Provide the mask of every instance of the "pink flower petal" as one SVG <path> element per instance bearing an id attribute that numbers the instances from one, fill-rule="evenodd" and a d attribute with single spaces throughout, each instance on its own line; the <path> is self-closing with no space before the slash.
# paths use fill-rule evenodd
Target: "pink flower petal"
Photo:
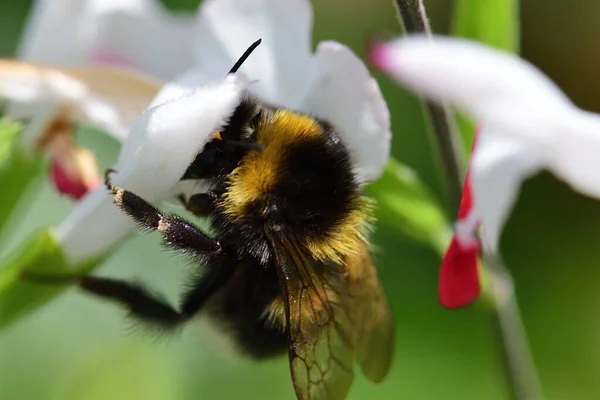
<path id="1" fill-rule="evenodd" d="M 77 179 L 73 179 L 61 165 L 57 161 L 53 161 L 51 167 L 51 178 L 58 192 L 72 198 L 72 199 L 79 200 L 88 192 L 98 186 L 100 182 L 99 178 L 97 176 L 95 181 L 86 182 Z"/>
<path id="2" fill-rule="evenodd" d="M 92 53 L 91 58 L 91 63 L 101 65 L 109 65 L 127 67 L 134 67 L 133 63 L 129 60 L 121 55 L 117 53 L 100 49 L 97 49 Z"/>

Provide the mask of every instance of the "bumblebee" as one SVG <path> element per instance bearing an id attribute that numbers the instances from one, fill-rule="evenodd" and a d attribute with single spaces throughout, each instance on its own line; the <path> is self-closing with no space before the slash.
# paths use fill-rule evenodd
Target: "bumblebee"
<path id="1" fill-rule="evenodd" d="M 247 93 L 234 111 L 228 123 L 207 143 L 182 176 L 182 180 L 202 179 L 211 190 L 181 199 L 187 209 L 197 216 L 209 218 L 215 235 L 209 236 L 181 217 L 164 213 L 134 193 L 112 185 L 107 172 L 106 185 L 114 196 L 114 203 L 144 230 L 157 230 L 167 248 L 192 255 L 203 272 L 183 295 L 179 308 L 174 308 L 138 284 L 90 276 L 78 277 L 76 281 L 84 291 L 122 303 L 134 318 L 167 330 L 180 327 L 202 311 L 230 335 L 242 353 L 256 359 L 265 359 L 287 352 L 294 386 L 299 400 L 345 399 L 353 379 L 353 363 L 357 360 L 364 374 L 373 382 L 382 381 L 390 367 L 394 339 L 391 312 L 369 254 L 367 236 L 371 222 L 372 201 L 364 196 L 353 172 L 351 153 L 333 126 L 312 116 L 263 104 Z"/>

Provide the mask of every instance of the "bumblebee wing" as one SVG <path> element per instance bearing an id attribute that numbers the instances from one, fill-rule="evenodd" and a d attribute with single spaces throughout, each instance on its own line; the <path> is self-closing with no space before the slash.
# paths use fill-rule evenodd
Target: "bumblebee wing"
<path id="1" fill-rule="evenodd" d="M 299 400 L 344 400 L 354 378 L 353 363 L 355 356 L 370 380 L 379 381 L 384 377 L 389 367 L 391 356 L 392 330 L 391 315 L 374 270 L 365 272 L 364 268 L 373 268 L 372 263 L 360 264 L 361 259 L 353 260 L 353 264 L 343 265 L 320 265 L 283 237 L 271 241 L 284 298 L 286 325 L 289 337 L 289 358 L 293 382 Z M 361 282 L 362 277 L 375 277 L 375 285 L 371 281 Z M 364 305 L 364 301 L 376 303 Z M 364 324 L 374 324 L 368 327 Z"/>
<path id="2" fill-rule="evenodd" d="M 348 285 L 347 295 L 343 297 L 346 313 L 349 317 L 353 328 L 352 332 L 355 343 L 355 355 L 365 376 L 373 382 L 379 382 L 385 378 L 390 367 L 394 350 L 394 324 L 389 304 L 378 277 L 376 269 L 371 260 L 366 243 L 362 243 L 362 247 L 359 252 L 346 259 L 345 268 Z"/>

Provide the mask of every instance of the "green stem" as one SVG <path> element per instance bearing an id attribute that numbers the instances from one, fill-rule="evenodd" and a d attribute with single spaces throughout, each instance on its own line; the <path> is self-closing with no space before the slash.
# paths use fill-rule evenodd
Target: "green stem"
<path id="1" fill-rule="evenodd" d="M 543 395 L 532 356 L 529 347 L 519 308 L 516 300 L 513 280 L 509 273 L 502 264 L 497 256 L 488 252 L 484 254 L 485 261 L 483 270 L 488 276 L 489 283 L 483 295 L 492 303 L 491 311 L 492 327 L 496 335 L 501 339 L 497 341 L 502 359 L 505 373 L 512 399 L 517 400 L 543 400 Z"/>
<path id="2" fill-rule="evenodd" d="M 459 209 L 463 182 L 465 174 L 465 155 L 463 151 L 461 139 L 457 129 L 453 114 L 447 105 L 424 101 L 424 111 L 431 125 L 429 129 L 434 136 L 434 142 L 441 160 L 442 167 L 448 189 L 451 215 L 456 215 Z M 406 33 L 417 33 L 431 35 L 431 30 L 422 0 L 396 0 L 397 9 L 400 21 Z"/>

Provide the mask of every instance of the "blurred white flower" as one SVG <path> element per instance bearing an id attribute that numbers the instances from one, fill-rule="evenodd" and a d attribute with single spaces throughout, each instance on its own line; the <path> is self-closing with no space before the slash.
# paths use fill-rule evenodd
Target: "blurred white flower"
<path id="1" fill-rule="evenodd" d="M 39 121 L 30 121 L 34 128 L 25 131 L 22 142 L 23 147 L 50 155 L 53 181 L 59 192 L 78 199 L 98 184 L 98 175 L 95 158 L 91 152 L 76 145 L 73 134 L 77 122 L 83 122 L 105 130 L 120 140 L 124 138 L 133 122 L 147 106 L 160 87 L 158 82 L 127 71 L 108 68 L 52 68 L 16 61 L 0 60 L 0 98 L 9 100 L 18 105 L 53 104 L 55 109 L 49 117 Z M 12 116 L 19 115 L 13 108 Z M 26 114 L 21 116 L 29 119 L 30 115 Z"/>
<path id="2" fill-rule="evenodd" d="M 191 63 L 194 19 L 192 15 L 172 14 L 157 0 L 37 0 L 33 5 L 17 54 L 19 58 L 39 65 L 13 64 L 12 70 L 2 66 L 0 96 L 13 101 L 6 110 L 10 117 L 28 119 L 26 135 L 30 140 L 43 145 L 43 150 L 51 155 L 53 160 L 51 170 L 52 179 L 59 192 L 78 199 L 99 182 L 93 153 L 76 145 L 71 134 L 75 122 L 89 123 L 122 140 L 129 131 L 132 122 L 146 108 L 160 86 L 149 79 L 134 76 L 132 82 L 127 82 L 133 73 L 114 70 L 108 73 L 100 68 L 86 69 L 90 65 L 109 65 L 125 67 L 164 79 L 172 78 Z M 17 69 L 26 70 L 17 77 L 13 74 Z M 67 70 L 63 67 L 80 67 Z M 52 65 L 47 69 L 40 65 Z M 139 93 L 131 89 L 143 89 Z"/>
<path id="3" fill-rule="evenodd" d="M 194 16 L 182 13 L 176 14 L 166 9 L 159 0 L 37 0 L 34 4 L 22 36 L 17 56 L 23 60 L 60 66 L 83 66 L 95 64 L 110 64 L 127 65 L 163 80 L 171 79 L 191 64 L 193 60 L 192 47 L 195 40 L 193 33 L 194 25 Z"/>
<path id="4" fill-rule="evenodd" d="M 478 142 L 473 152 L 470 166 L 473 203 L 469 213 L 458 221 L 456 238 L 463 249 L 473 248 L 477 226 L 481 221 L 483 243 L 489 251 L 497 252 L 501 232 L 518 194 L 522 181 L 543 169 L 547 169 L 585 195 L 600 199 L 600 116 L 577 108 L 554 83 L 532 65 L 515 56 L 464 40 L 436 37 L 432 39 L 416 36 L 397 40 L 376 47 L 372 55 L 375 64 L 412 90 L 434 101 L 446 101 L 462 110 L 479 122 Z"/>

